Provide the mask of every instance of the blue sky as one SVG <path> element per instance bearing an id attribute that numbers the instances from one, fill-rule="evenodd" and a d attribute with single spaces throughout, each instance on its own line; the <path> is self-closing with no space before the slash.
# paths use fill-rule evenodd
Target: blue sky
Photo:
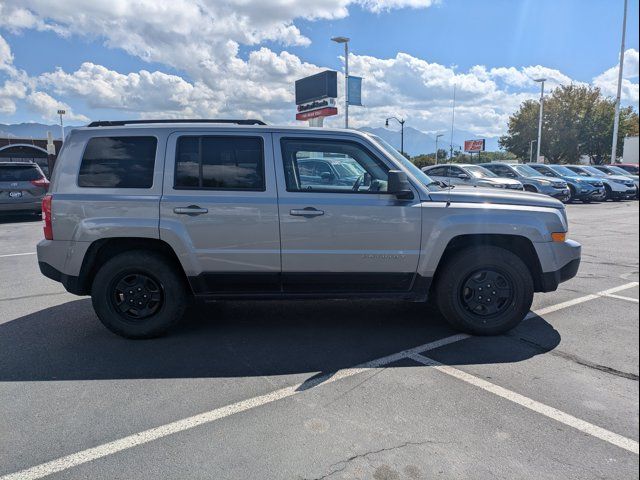
<path id="1" fill-rule="evenodd" d="M 258 115 L 273 122 L 292 122 L 292 81 L 323 68 L 342 69 L 341 48 L 328 40 L 334 34 L 352 37 L 352 74 L 364 76 L 364 100 L 368 107 L 354 111 L 355 124 L 366 125 L 388 112 L 399 112 L 414 120 L 414 125 L 426 132 L 442 130 L 454 82 L 460 92 L 461 128 L 478 135 L 497 135 L 505 129 L 506 119 L 522 100 L 537 96 L 537 86 L 526 79 L 540 73 L 553 79 L 548 86 L 571 82 L 594 83 L 611 94 L 620 43 L 622 0 L 438 0 L 323 0 L 287 3 L 249 0 L 241 3 L 197 0 L 200 8 L 192 10 L 182 0 L 138 2 L 151 13 L 146 17 L 124 0 L 84 2 L 77 0 L 50 3 L 34 0 L 4 0 L 0 7 L 0 35 L 10 52 L 0 64 L 0 87 L 0 122 L 50 121 L 56 104 L 67 105 L 74 123 L 95 119 L 167 115 L 184 116 Z M 628 65 L 623 102 L 638 105 L 638 0 L 630 0 L 627 33 Z"/>

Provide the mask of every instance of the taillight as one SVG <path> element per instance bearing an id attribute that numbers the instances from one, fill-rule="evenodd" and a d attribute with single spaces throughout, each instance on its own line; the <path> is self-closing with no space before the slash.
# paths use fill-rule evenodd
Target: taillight
<path id="1" fill-rule="evenodd" d="M 38 187 L 48 189 L 50 183 L 46 178 L 42 178 L 37 180 L 32 180 L 30 183 L 35 186 Z"/>
<path id="2" fill-rule="evenodd" d="M 52 195 L 45 195 L 42 201 L 42 218 L 44 222 L 43 230 L 45 239 L 49 240 L 53 240 L 52 224 L 51 217 L 52 199 Z"/>

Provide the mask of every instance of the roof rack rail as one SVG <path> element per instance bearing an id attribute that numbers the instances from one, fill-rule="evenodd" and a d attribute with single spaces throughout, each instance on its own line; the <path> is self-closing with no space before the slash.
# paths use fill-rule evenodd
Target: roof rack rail
<path id="1" fill-rule="evenodd" d="M 249 125 L 266 125 L 266 123 L 260 120 L 254 119 L 152 119 L 148 120 L 127 120 L 105 121 L 95 121 L 88 124 L 87 127 L 97 127 L 120 126 L 136 124 L 155 124 L 178 123 L 219 123 L 226 124 Z"/>

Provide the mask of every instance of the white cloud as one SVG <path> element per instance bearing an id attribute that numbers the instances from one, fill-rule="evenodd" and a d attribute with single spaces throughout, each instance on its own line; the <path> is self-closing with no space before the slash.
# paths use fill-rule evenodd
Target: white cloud
<path id="1" fill-rule="evenodd" d="M 74 113 L 67 103 L 60 102 L 44 92 L 39 91 L 35 91 L 26 96 L 26 102 L 29 107 L 43 118 L 49 121 L 54 121 L 56 118 L 56 113 L 58 109 L 62 109 L 66 110 L 66 118 L 71 121 L 87 122 L 89 120 L 86 116 Z"/>
<path id="2" fill-rule="evenodd" d="M 622 100 L 628 102 L 635 104 L 637 108 L 640 99 L 638 79 L 639 75 L 639 54 L 638 50 L 632 49 L 627 49 L 625 53 L 623 69 L 623 77 L 621 95 Z M 618 64 L 594 78 L 593 81 L 594 85 L 600 87 L 604 95 L 615 97 L 617 94 L 617 86 L 619 70 Z"/>

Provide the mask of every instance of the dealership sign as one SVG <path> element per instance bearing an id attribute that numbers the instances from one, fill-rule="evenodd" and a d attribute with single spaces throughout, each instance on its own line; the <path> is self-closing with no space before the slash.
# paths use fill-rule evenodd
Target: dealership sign
<path id="1" fill-rule="evenodd" d="M 480 152 L 485 150 L 485 142 L 484 138 L 479 140 L 466 140 L 464 143 L 464 151 L 467 152 L 471 153 L 476 152 Z"/>
<path id="2" fill-rule="evenodd" d="M 302 112 L 296 114 L 296 120 L 309 120 L 314 118 L 330 116 L 337 115 L 338 111 L 336 107 L 326 107 Z"/>

